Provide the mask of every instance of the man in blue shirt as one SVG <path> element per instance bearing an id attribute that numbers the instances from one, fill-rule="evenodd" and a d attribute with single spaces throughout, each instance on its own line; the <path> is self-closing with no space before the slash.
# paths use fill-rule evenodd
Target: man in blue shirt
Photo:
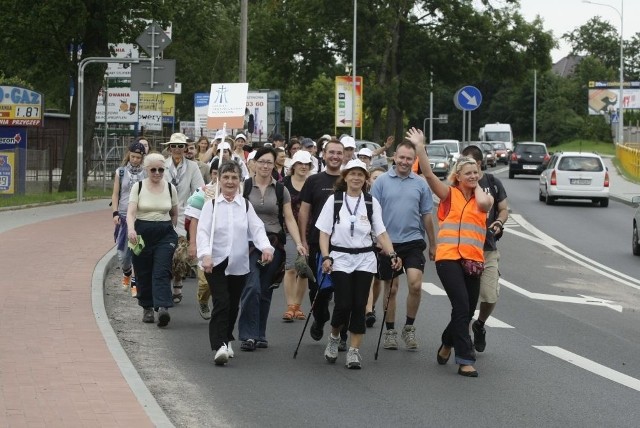
<path id="1" fill-rule="evenodd" d="M 401 336 L 408 350 L 417 350 L 418 344 L 416 340 L 414 323 L 420 303 L 425 260 L 424 251 L 426 249 L 425 236 L 426 229 L 429 243 L 429 259 L 434 260 L 436 247 L 435 232 L 431 213 L 433 209 L 433 199 L 431 191 L 423 178 L 412 172 L 412 166 L 416 158 L 416 149 L 412 142 L 404 141 L 398 145 L 394 158 L 395 166 L 375 181 L 371 193 L 381 203 L 383 220 L 397 254 L 402 259 L 406 274 L 409 292 L 407 299 L 406 320 Z M 393 350 L 398 349 L 397 334 L 395 323 L 396 297 L 401 271 L 394 271 L 389 268 L 390 264 L 387 260 L 380 260 L 378 276 L 383 282 L 385 287 L 385 295 L 390 295 L 385 323 L 386 329 L 383 348 Z"/>

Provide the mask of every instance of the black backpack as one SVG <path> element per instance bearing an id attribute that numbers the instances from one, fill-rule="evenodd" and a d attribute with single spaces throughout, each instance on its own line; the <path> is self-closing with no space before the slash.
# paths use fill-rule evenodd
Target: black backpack
<path id="1" fill-rule="evenodd" d="M 340 222 L 339 213 L 343 204 L 343 200 L 344 192 L 334 193 L 334 212 L 332 232 L 332 235 L 336 224 Z M 373 198 L 371 194 L 363 191 L 364 198 L 368 219 L 370 223 L 372 228 L 373 228 L 372 218 L 373 214 Z"/>

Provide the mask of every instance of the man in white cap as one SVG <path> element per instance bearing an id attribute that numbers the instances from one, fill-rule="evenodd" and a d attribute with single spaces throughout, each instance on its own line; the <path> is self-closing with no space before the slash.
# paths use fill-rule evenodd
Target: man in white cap
<path id="1" fill-rule="evenodd" d="M 355 159 L 355 151 L 356 147 L 355 140 L 352 136 L 344 135 L 340 140 L 344 147 L 343 168 L 350 160 Z"/>
<path id="2" fill-rule="evenodd" d="M 357 158 L 362 161 L 366 166 L 368 170 L 371 166 L 371 162 L 373 154 L 371 150 L 366 147 L 362 147 L 357 153 Z"/>
<path id="3" fill-rule="evenodd" d="M 232 160 L 238 163 L 241 169 L 242 173 L 242 178 L 243 180 L 249 177 L 250 173 L 247 167 L 243 157 L 242 158 L 233 153 L 229 142 L 226 141 L 221 143 L 217 146 L 217 154 L 212 160 L 212 162 L 217 159 L 221 161 L 220 165 L 227 161 Z"/>
<path id="4" fill-rule="evenodd" d="M 165 161 L 165 167 L 164 176 L 165 180 L 173 184 L 177 190 L 178 206 L 178 219 L 176 227 L 176 232 L 182 239 L 186 239 L 187 233 L 185 229 L 185 217 L 184 213 L 188 199 L 195 190 L 205 185 L 203 177 L 198 166 L 195 162 L 185 158 L 185 151 L 187 147 L 187 136 L 181 133 L 175 133 L 171 135 L 169 142 L 163 144 L 168 146 L 170 155 Z M 173 303 L 179 303 L 182 299 L 182 277 L 173 277 Z"/>

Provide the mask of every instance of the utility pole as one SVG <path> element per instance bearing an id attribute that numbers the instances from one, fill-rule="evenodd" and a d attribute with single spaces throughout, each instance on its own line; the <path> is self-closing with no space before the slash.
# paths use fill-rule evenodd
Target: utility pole
<path id="1" fill-rule="evenodd" d="M 239 67 L 239 83 L 246 83 L 247 79 L 247 44 L 248 22 L 248 0 L 241 0 L 240 35 Z"/>

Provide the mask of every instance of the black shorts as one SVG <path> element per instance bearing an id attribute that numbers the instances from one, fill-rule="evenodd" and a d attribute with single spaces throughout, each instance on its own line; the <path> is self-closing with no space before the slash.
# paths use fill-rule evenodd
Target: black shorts
<path id="1" fill-rule="evenodd" d="M 424 252 L 427 247 L 425 240 L 417 240 L 404 243 L 393 244 L 394 250 L 401 259 L 402 263 L 404 269 L 414 268 L 424 272 L 424 268 L 426 261 Z M 375 278 L 388 281 L 402 274 L 403 270 L 396 271 L 392 270 L 390 258 L 382 253 L 378 253 L 378 271 Z"/>

